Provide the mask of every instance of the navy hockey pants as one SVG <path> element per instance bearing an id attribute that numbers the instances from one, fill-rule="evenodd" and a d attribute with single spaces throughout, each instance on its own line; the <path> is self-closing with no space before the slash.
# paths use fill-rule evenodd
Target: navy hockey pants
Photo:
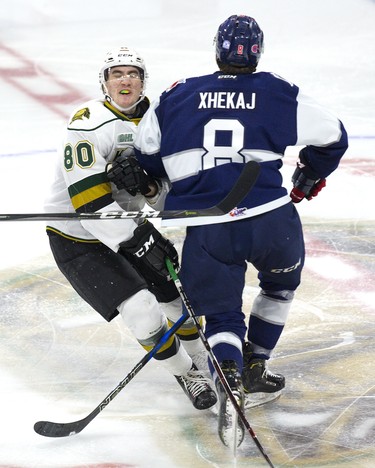
<path id="1" fill-rule="evenodd" d="M 295 207 L 291 202 L 281 207 L 258 216 L 225 223 L 188 227 L 183 249 L 180 278 L 190 302 L 196 314 L 206 316 L 206 337 L 222 332 L 233 332 L 243 340 L 246 332 L 245 317 L 242 311 L 242 296 L 245 283 L 245 276 L 248 262 L 253 265 L 258 272 L 259 287 L 268 291 L 294 290 L 299 286 L 305 255 L 303 232 L 299 216 Z"/>

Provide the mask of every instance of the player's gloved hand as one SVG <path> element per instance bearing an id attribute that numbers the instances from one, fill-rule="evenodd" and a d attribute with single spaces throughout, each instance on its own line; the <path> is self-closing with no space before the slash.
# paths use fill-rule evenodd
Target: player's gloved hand
<path id="1" fill-rule="evenodd" d="M 147 220 L 135 229 L 133 237 L 127 241 L 120 243 L 120 251 L 137 269 L 142 276 L 147 280 L 157 284 L 162 280 L 171 280 L 165 261 L 168 256 L 177 272 L 179 268 L 178 254 L 172 242 L 166 238 L 156 229 L 152 223 Z"/>
<path id="2" fill-rule="evenodd" d="M 155 186 L 156 185 L 152 178 L 146 174 L 146 173 L 139 165 L 137 159 L 133 156 L 120 155 L 111 163 L 107 164 L 106 170 L 108 179 L 115 184 L 118 189 L 125 189 L 130 195 L 134 196 L 139 192 L 143 195 L 149 194 L 150 190 L 150 185 Z"/>
<path id="3" fill-rule="evenodd" d="M 312 198 L 317 196 L 320 191 L 326 186 L 326 179 L 320 179 L 318 180 L 317 180 L 310 191 L 306 196 L 307 200 L 311 200 Z"/>
<path id="4" fill-rule="evenodd" d="M 326 186 L 326 179 L 318 179 L 316 180 L 307 178 L 299 167 L 297 167 L 292 177 L 292 181 L 294 186 L 290 194 L 291 199 L 294 203 L 298 203 L 304 199 L 310 200 L 314 197 L 316 197 L 321 190 Z"/>
<path id="5" fill-rule="evenodd" d="M 292 202 L 297 203 L 301 202 L 305 197 L 308 201 L 317 196 L 320 191 L 326 186 L 326 178 L 321 178 L 310 168 L 306 162 L 306 158 L 304 157 L 303 150 L 301 150 L 300 155 L 300 160 L 297 164 L 297 166 L 292 176 L 293 189 L 291 191 L 290 195 Z"/>

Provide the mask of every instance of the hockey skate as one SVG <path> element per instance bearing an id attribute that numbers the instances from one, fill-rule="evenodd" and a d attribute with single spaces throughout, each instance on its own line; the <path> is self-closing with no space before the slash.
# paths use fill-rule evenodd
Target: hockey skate
<path id="1" fill-rule="evenodd" d="M 275 400 L 279 398 L 281 394 L 281 390 L 285 387 L 285 377 L 280 374 L 275 374 L 268 370 L 266 366 L 266 359 L 252 358 L 252 350 L 250 342 L 245 342 L 243 350 L 243 367 L 242 378 L 245 395 L 245 409 L 249 408 L 267 403 Z"/>
<path id="2" fill-rule="evenodd" d="M 209 379 L 211 379 L 211 374 L 208 363 L 208 359 L 209 359 L 207 351 L 204 349 L 192 355 L 191 354 L 191 359 L 198 369 L 199 370 L 203 372 L 205 376 Z"/>
<path id="3" fill-rule="evenodd" d="M 194 407 L 199 410 L 205 410 L 215 405 L 217 401 L 216 393 L 211 387 L 208 380 L 202 371 L 198 370 L 194 363 L 192 367 L 185 375 L 179 376 L 175 376 L 176 379 L 193 404 Z"/>
<path id="4" fill-rule="evenodd" d="M 219 436 L 223 444 L 228 447 L 232 447 L 236 448 L 240 446 L 244 438 L 244 426 L 242 421 L 239 417 L 231 401 L 228 397 L 222 384 L 218 377 L 216 380 L 216 386 L 219 400 L 218 421 L 218 430 Z M 244 408 L 244 397 L 241 376 L 235 361 L 227 360 L 222 362 L 220 366 L 241 410 Z"/>

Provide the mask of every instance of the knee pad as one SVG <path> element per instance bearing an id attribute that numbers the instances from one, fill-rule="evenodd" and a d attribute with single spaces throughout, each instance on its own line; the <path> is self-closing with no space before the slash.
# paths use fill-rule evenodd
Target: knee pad
<path id="1" fill-rule="evenodd" d="M 161 306 L 169 322 L 170 326 L 177 322 L 181 316 L 183 312 L 182 301 L 179 297 L 173 301 L 166 303 L 160 303 Z M 188 340 L 197 339 L 198 335 L 197 328 L 193 319 L 189 318 L 182 325 L 176 333 L 180 338 Z M 198 321 L 203 328 L 203 321 L 202 317 L 198 317 Z"/>
<path id="2" fill-rule="evenodd" d="M 294 295 L 294 291 L 289 290 L 271 291 L 262 290 L 256 298 L 255 298 L 251 312 L 251 315 L 272 324 L 279 325 L 285 325 L 289 312 Z"/>
<path id="3" fill-rule="evenodd" d="M 179 319 L 183 312 L 182 305 L 182 301 L 180 297 L 178 297 L 178 298 L 172 301 L 168 302 L 163 302 L 159 304 L 170 321 L 175 322 Z"/>
<path id="4" fill-rule="evenodd" d="M 138 292 L 134 295 L 121 303 L 118 309 L 126 325 L 141 344 L 146 346 L 148 345 L 152 346 L 157 341 L 167 328 L 167 320 L 161 308 L 154 295 L 145 289 Z"/>

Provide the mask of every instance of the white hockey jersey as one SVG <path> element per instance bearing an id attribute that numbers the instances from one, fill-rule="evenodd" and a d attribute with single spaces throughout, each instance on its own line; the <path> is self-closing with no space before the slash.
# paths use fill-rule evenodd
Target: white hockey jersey
<path id="1" fill-rule="evenodd" d="M 150 104 L 147 98 L 138 105 L 139 117 L 130 119 L 105 100 L 92 100 L 85 103 L 71 115 L 57 159 L 55 178 L 45 202 L 45 211 L 49 213 L 95 212 L 118 211 L 122 210 L 133 211 L 142 209 L 146 203 L 143 195 L 131 196 L 124 190 L 118 191 L 116 187 L 108 181 L 106 174 L 106 165 L 120 154 L 130 155 L 134 153 L 133 146 L 138 124 Z M 49 221 L 47 228 L 65 237 L 84 242 L 102 242 L 117 252 L 119 243 L 129 239 L 138 223 L 132 219 L 113 219 L 111 220 L 67 220 Z"/>

